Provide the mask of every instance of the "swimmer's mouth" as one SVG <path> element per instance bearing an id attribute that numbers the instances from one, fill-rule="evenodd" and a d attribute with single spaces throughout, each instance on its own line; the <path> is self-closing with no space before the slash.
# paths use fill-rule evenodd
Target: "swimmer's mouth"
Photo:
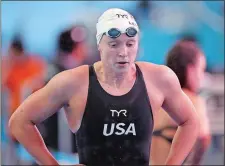
<path id="1" fill-rule="evenodd" d="M 127 64 L 129 62 L 116 62 L 119 64 Z"/>

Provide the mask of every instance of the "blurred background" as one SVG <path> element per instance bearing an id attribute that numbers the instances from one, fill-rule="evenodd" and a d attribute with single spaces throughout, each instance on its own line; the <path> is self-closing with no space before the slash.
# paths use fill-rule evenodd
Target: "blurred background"
<path id="1" fill-rule="evenodd" d="M 33 92 L 42 87 L 56 74 L 62 71 L 85 64 L 92 64 L 99 60 L 99 56 L 96 45 L 95 35 L 96 31 L 95 26 L 98 17 L 107 9 L 113 7 L 125 9 L 135 16 L 141 30 L 141 39 L 138 60 L 147 61 L 158 64 L 164 64 L 166 55 L 168 51 L 176 41 L 184 37 L 197 41 L 204 52 L 207 60 L 207 66 L 206 75 L 201 95 L 207 100 L 207 113 L 210 118 L 210 122 L 212 137 L 211 145 L 203 159 L 202 164 L 207 165 L 213 164 L 218 165 L 224 165 L 224 1 L 181 1 L 183 2 L 169 1 L 165 2 L 161 1 L 87 1 L 67 2 L 53 1 L 31 1 L 1 1 L 1 73 L 2 77 L 1 86 L 2 86 L 1 93 L 1 156 L 3 165 L 16 164 L 31 164 L 36 165 L 35 161 L 19 143 L 8 133 L 7 124 L 9 118 L 22 101 Z M 51 117 L 38 126 L 44 139 L 46 144 L 59 162 L 62 164 L 73 164 L 78 163 L 75 135 L 69 130 L 63 111 L 60 111 Z"/>

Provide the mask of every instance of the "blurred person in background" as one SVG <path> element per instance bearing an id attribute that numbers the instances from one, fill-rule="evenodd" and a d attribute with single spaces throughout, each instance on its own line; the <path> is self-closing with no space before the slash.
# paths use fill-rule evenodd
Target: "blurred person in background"
<path id="1" fill-rule="evenodd" d="M 182 41 L 187 41 L 195 43 L 197 45 L 199 45 L 199 40 L 195 34 L 193 33 L 186 33 L 181 35 L 180 34 L 179 40 Z"/>
<path id="2" fill-rule="evenodd" d="M 26 97 L 40 88 L 43 87 L 45 78 L 46 70 L 46 63 L 41 57 L 32 55 L 26 52 L 22 41 L 20 36 L 16 35 L 13 39 L 8 50 L 7 55 L 2 57 L 2 84 L 1 82 L 2 88 L 2 96 L 3 94 L 5 99 L 3 104 L 8 106 L 4 108 L 4 119 L 6 123 L 13 113 L 23 101 Z M 4 159 L 7 164 L 18 164 L 19 161 L 15 155 L 16 150 L 15 149 L 18 142 L 14 138 L 9 131 L 7 127 L 3 129 L 6 130 L 7 135 L 9 139 L 9 144 L 5 151 L 6 155 Z M 14 160 L 13 156 L 15 156 L 15 162 Z"/>
<path id="3" fill-rule="evenodd" d="M 60 33 L 57 39 L 57 45 L 56 56 L 52 64 L 49 65 L 50 70 L 46 84 L 53 77 L 57 74 L 63 71 L 73 68 L 77 67 L 86 63 L 87 57 L 88 59 L 87 52 L 88 46 L 86 42 L 87 35 L 87 31 L 85 26 L 81 25 L 74 25 L 74 26 L 67 28 L 61 32 Z M 48 147 L 54 150 L 60 151 L 58 143 L 59 139 L 58 136 L 59 132 L 59 125 L 58 120 L 59 112 L 58 112 L 52 116 L 44 121 L 43 123 L 44 129 L 42 134 L 45 142 Z M 77 153 L 75 136 L 71 131 L 72 137 L 72 141 L 73 147 L 72 151 Z"/>
<path id="4" fill-rule="evenodd" d="M 201 127 L 200 128 L 198 139 L 190 154 L 185 160 L 184 164 L 196 165 L 200 164 L 203 157 L 210 144 L 211 138 L 209 123 L 209 120 L 207 114 L 206 105 L 204 99 L 198 94 L 202 83 L 206 65 L 206 59 L 203 52 L 197 45 L 197 39 L 190 35 L 188 35 L 176 43 L 168 53 L 166 65 L 174 71 L 178 77 L 179 81 L 184 92 L 190 99 L 195 107 L 198 114 L 199 114 Z M 155 120 L 153 136 L 151 150 L 151 158 L 150 162 L 154 165 L 163 165 L 169 153 L 174 136 L 178 127 L 176 123 L 169 116 L 165 111 L 161 110 L 156 114 Z"/>
<path id="5" fill-rule="evenodd" d="M 59 71 L 59 72 L 76 67 L 81 65 L 84 64 L 87 57 L 87 51 L 88 47 L 86 42 L 87 32 L 86 27 L 82 25 L 75 25 L 70 28 L 67 29 L 60 33 L 60 34 L 57 41 L 57 53 L 55 61 L 55 65 L 56 65 Z"/>
<path id="6" fill-rule="evenodd" d="M 9 108 L 8 112 L 10 117 L 13 112 L 14 112 L 28 94 L 27 93 L 31 92 L 31 93 L 42 87 L 44 84 L 45 77 L 46 71 L 46 64 L 44 60 L 39 56 L 35 56 L 30 54 L 25 51 L 23 42 L 19 36 L 16 36 L 13 40 L 10 46 L 8 51 L 8 55 L 2 57 L 2 86 L 3 90 L 7 89 L 9 93 Z"/>

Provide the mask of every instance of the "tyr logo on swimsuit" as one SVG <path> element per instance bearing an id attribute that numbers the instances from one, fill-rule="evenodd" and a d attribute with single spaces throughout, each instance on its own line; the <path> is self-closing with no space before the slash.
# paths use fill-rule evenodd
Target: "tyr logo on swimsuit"
<path id="1" fill-rule="evenodd" d="M 117 123 L 119 124 L 112 123 L 111 125 L 110 132 L 107 133 L 108 124 L 104 124 L 103 135 L 105 136 L 109 136 L 113 134 L 113 133 L 116 135 L 124 135 L 122 134 L 128 135 L 130 133 L 134 135 L 136 135 L 136 132 L 134 123 L 130 123 L 128 127 L 126 128 L 128 129 L 124 129 L 126 126 L 126 124 L 122 123 Z M 112 112 L 112 116 L 113 118 L 115 114 L 117 118 L 118 117 L 122 116 L 127 117 L 127 110 L 123 109 L 118 111 L 116 110 L 109 110 Z M 116 131 L 114 133 L 114 130 L 116 127 Z"/>
<path id="2" fill-rule="evenodd" d="M 118 118 L 119 117 L 121 112 L 122 113 L 123 113 L 124 116 L 128 116 L 126 115 L 127 111 L 128 110 L 123 109 L 119 111 L 115 110 L 110 110 L 112 113 L 112 117 L 114 117 L 114 112 L 117 113 Z"/>

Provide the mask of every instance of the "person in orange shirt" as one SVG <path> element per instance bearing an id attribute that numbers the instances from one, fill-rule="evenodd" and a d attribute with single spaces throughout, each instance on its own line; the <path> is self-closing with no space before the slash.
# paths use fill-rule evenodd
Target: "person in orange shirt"
<path id="1" fill-rule="evenodd" d="M 1 81 L 2 89 L 2 94 L 7 96 L 4 105 L 7 106 L 3 109 L 4 115 L 3 119 L 7 122 L 11 116 L 18 107 L 23 101 L 27 97 L 32 93 L 42 87 L 44 84 L 46 72 L 46 63 L 41 57 L 28 54 L 25 51 L 24 46 L 19 36 L 16 36 L 10 45 L 7 55 L 2 57 L 2 83 Z M 4 161 L 7 164 L 20 165 L 20 160 L 16 153 L 16 148 L 18 144 L 17 140 L 14 137 L 9 130 L 7 125 L 7 127 L 3 129 L 5 130 L 7 143 Z"/>
<path id="2" fill-rule="evenodd" d="M 10 46 L 7 56 L 2 57 L 2 76 L 3 74 L 2 84 L 3 90 L 6 88 L 9 94 L 9 108 L 8 112 L 10 117 L 11 115 L 17 108 L 26 97 L 31 93 L 40 88 L 44 85 L 44 81 L 46 72 L 46 65 L 45 61 L 38 56 L 35 56 L 29 55 L 25 52 L 23 44 L 20 38 L 16 37 L 15 37 Z"/>
<path id="3" fill-rule="evenodd" d="M 200 164 L 205 153 L 210 144 L 211 138 L 209 122 L 206 110 L 205 100 L 198 94 L 203 77 L 206 65 L 206 62 L 204 54 L 194 41 L 186 40 L 186 39 L 177 42 L 171 49 L 168 54 L 166 62 L 166 65 L 173 70 L 176 74 L 178 78 L 182 88 L 183 92 L 187 95 L 194 105 L 199 116 L 201 125 L 198 139 L 194 147 L 189 155 L 183 164 L 194 165 L 198 165 Z M 165 111 L 159 110 L 155 116 L 155 120 L 153 136 L 151 147 L 151 159 L 150 161 L 152 165 L 164 165 L 169 154 L 170 148 L 173 142 L 174 136 L 178 126 L 170 117 Z"/>

